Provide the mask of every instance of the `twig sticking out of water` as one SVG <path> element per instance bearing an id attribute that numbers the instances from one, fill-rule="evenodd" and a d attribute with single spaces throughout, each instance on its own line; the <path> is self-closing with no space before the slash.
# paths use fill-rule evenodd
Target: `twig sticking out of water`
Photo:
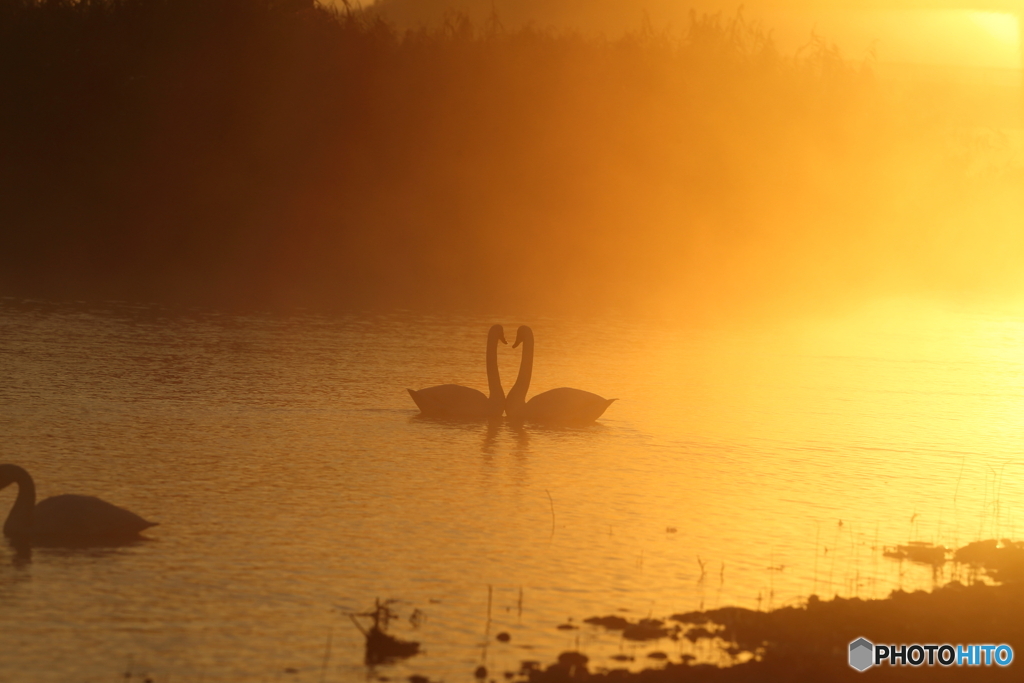
<path id="1" fill-rule="evenodd" d="M 830 567 L 828 581 L 828 589 L 830 593 L 833 593 L 833 576 L 836 559 L 836 554 L 834 551 Z M 840 519 L 837 524 L 835 537 L 833 547 L 834 550 L 838 548 L 839 536 L 843 526 L 842 520 Z"/>
<path id="2" fill-rule="evenodd" d="M 491 623 L 492 608 L 493 586 L 488 584 L 487 616 L 485 627 L 485 641 L 489 641 L 489 630 Z"/>
<path id="3" fill-rule="evenodd" d="M 326 676 L 326 672 L 331 652 L 332 637 L 333 633 L 333 627 L 329 631 L 328 637 L 321 669 L 321 675 L 320 682 L 324 683 Z"/>
<path id="4" fill-rule="evenodd" d="M 996 489 L 995 493 L 996 497 L 995 510 L 996 508 L 996 526 L 994 534 L 997 537 L 1001 536 L 1000 527 L 1001 495 L 1001 488 L 1003 480 L 1004 471 L 1007 465 L 1012 464 L 1019 464 L 1011 460 L 1008 460 L 1000 467 Z"/>
<path id="5" fill-rule="evenodd" d="M 725 564 L 722 560 L 720 571 L 720 584 L 718 590 L 716 594 L 716 606 L 720 603 L 722 591 L 724 587 L 724 576 Z"/>
<path id="6" fill-rule="evenodd" d="M 961 466 L 956 485 L 954 495 L 953 504 L 955 509 L 958 493 L 959 486 L 961 481 L 963 471 L 965 463 L 965 457 L 967 456 L 962 456 Z"/>
<path id="7" fill-rule="evenodd" d="M 485 626 L 485 632 L 482 646 L 481 657 L 481 664 L 477 669 L 476 678 L 486 678 L 486 671 L 487 653 L 490 642 L 490 638 L 489 634 L 491 622 L 493 591 L 493 586 L 488 583 L 488 591 L 487 610 Z M 482 676 L 479 674 L 483 672 Z"/>
<path id="8" fill-rule="evenodd" d="M 549 499 L 550 506 L 552 519 L 552 524 L 551 533 L 549 541 L 553 539 L 555 532 L 556 524 L 555 517 L 555 513 L 553 503 L 553 499 L 548 489 L 544 489 Z"/>
<path id="9" fill-rule="evenodd" d="M 810 595 L 816 595 L 817 574 L 818 560 L 818 550 L 820 543 L 820 522 L 816 522 L 816 534 L 814 550 L 814 557 L 813 580 Z"/>

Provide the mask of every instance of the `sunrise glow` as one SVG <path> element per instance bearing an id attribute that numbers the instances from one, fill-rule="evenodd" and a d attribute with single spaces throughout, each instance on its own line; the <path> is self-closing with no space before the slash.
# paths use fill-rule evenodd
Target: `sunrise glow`
<path id="1" fill-rule="evenodd" d="M 984 29 L 993 39 L 1001 44 L 1017 49 L 1019 44 L 1019 22 L 1016 16 L 1004 13 L 972 11 L 968 13 L 971 21 Z"/>
<path id="2" fill-rule="evenodd" d="M 0 0 L 0 634 L 0 681 L 319 681 L 323 683 L 731 683 L 853 681 L 868 643 L 1024 643 L 1024 87 L 1021 0 L 179 0 Z M 915 671 L 880 665 L 870 683 L 962 679 L 942 663 Z"/>

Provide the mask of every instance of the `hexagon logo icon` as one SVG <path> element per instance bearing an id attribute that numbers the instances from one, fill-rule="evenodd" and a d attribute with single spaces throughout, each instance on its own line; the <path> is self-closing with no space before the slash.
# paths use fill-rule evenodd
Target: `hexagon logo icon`
<path id="1" fill-rule="evenodd" d="M 862 637 L 850 643 L 849 648 L 849 665 L 853 668 L 861 672 L 867 669 L 873 665 L 873 653 L 874 647 L 872 643 Z"/>

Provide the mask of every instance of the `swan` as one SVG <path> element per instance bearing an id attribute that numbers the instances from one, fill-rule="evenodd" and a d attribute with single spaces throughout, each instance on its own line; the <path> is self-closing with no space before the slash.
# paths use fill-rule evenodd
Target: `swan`
<path id="1" fill-rule="evenodd" d="M 528 420 L 534 422 L 566 426 L 588 424 L 600 417 L 615 399 L 606 399 L 594 393 L 572 388 L 557 388 L 536 395 L 526 402 L 525 398 L 532 376 L 534 349 L 534 337 L 532 329 L 526 325 L 518 328 L 513 348 L 523 344 L 520 370 L 515 384 L 509 392 L 506 402 L 506 412 L 509 418 L 518 421 Z"/>
<path id="2" fill-rule="evenodd" d="M 0 468 L 0 490 L 15 482 L 18 486 L 18 494 L 4 525 L 3 533 L 16 543 L 36 543 L 56 545 L 85 545 L 124 542 L 139 539 L 141 531 L 156 525 L 129 511 L 92 496 L 66 494 L 48 498 L 36 504 L 35 484 L 27 471 L 18 465 L 4 463 Z"/>
<path id="3" fill-rule="evenodd" d="M 505 395 L 500 381 L 497 358 L 497 345 L 499 341 L 507 344 L 502 326 L 497 324 L 491 327 L 488 333 L 486 348 L 486 365 L 490 396 L 486 396 L 481 391 L 460 385 L 448 384 L 417 390 L 406 389 L 424 416 L 450 418 L 465 418 L 476 419 L 501 417 L 505 406 Z"/>

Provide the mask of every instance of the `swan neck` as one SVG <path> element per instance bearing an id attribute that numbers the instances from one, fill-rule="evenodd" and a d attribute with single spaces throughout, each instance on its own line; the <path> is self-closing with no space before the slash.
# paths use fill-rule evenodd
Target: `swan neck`
<path id="1" fill-rule="evenodd" d="M 486 366 L 489 390 L 489 400 L 504 402 L 505 398 L 505 394 L 501 384 L 499 372 L 497 353 L 498 341 L 498 333 L 491 333 L 488 338 L 486 350 Z"/>
<path id="2" fill-rule="evenodd" d="M 519 373 L 515 384 L 510 391 L 506 403 L 506 412 L 509 417 L 518 417 L 522 412 L 525 405 L 525 399 L 532 377 L 532 370 L 534 355 L 534 341 L 531 335 L 524 340 Z"/>
<path id="3" fill-rule="evenodd" d="M 22 468 L 10 465 L 13 469 L 13 482 L 18 485 L 18 494 L 4 525 L 4 535 L 11 537 L 27 536 L 31 528 L 36 496 L 34 483 L 30 475 Z"/>

